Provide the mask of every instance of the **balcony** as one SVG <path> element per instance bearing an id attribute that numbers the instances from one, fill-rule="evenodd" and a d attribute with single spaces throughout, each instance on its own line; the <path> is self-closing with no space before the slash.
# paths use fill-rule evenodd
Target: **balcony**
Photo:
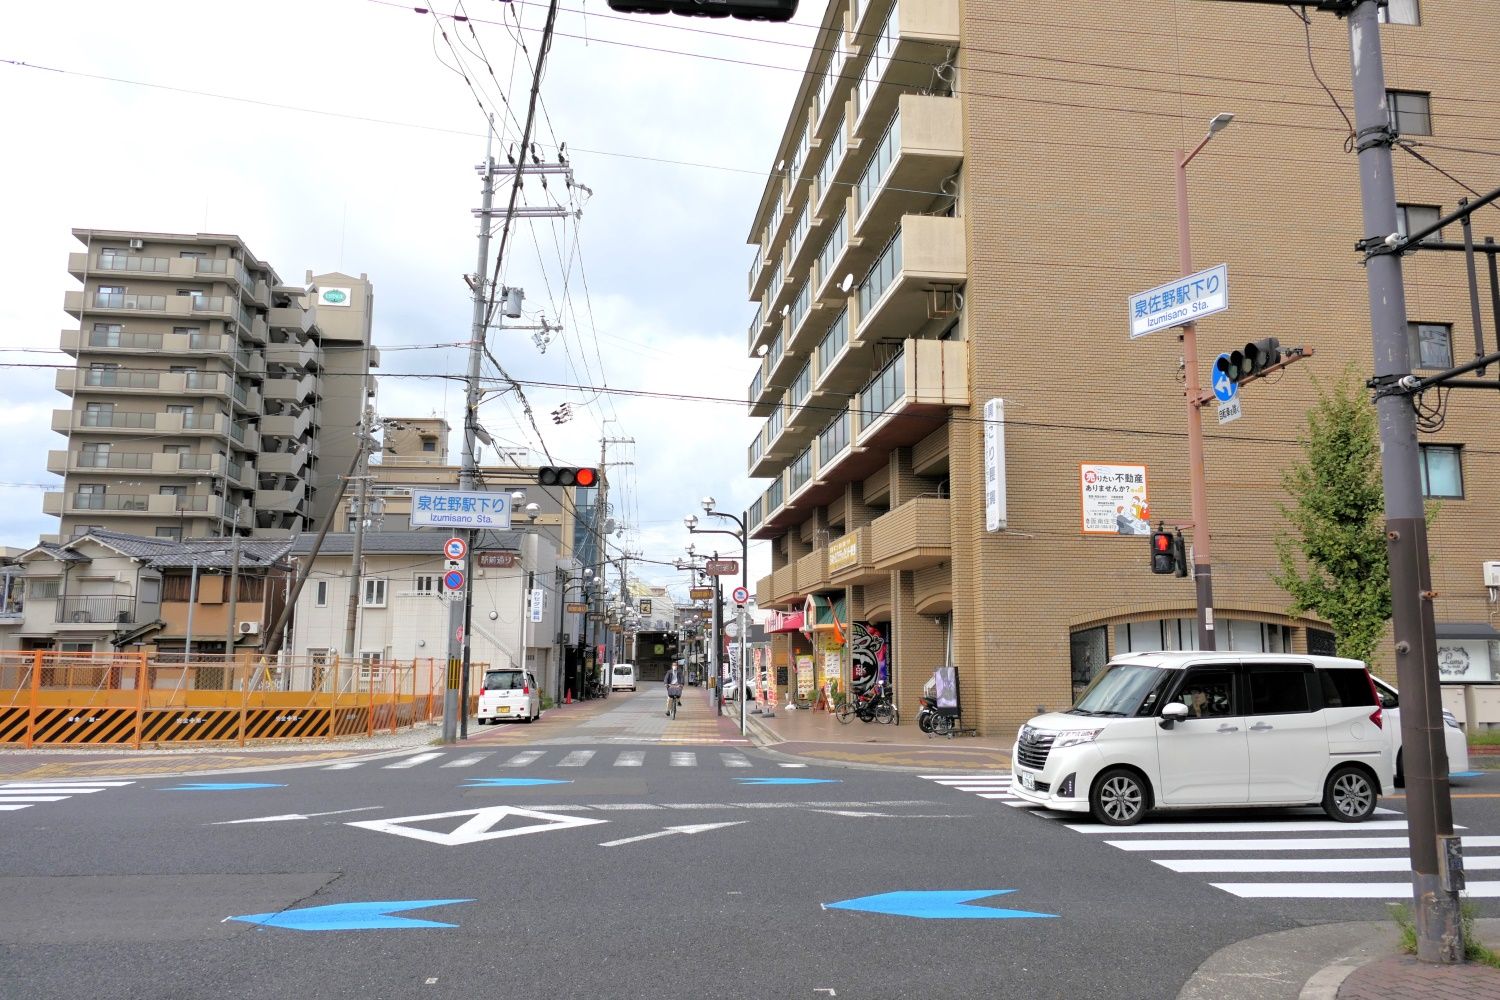
<path id="1" fill-rule="evenodd" d="M 950 290 L 964 284 L 967 278 L 966 245 L 962 218 L 906 215 L 893 239 L 883 250 L 859 286 L 854 299 L 850 343 L 865 347 L 878 341 L 903 338 L 921 329 L 931 318 L 931 297 L 935 291 Z"/>
<path id="2" fill-rule="evenodd" d="M 884 455 L 894 448 L 914 444 L 943 422 L 950 407 L 970 405 L 968 380 L 968 343 L 963 341 L 906 340 L 902 351 L 856 398 L 853 444 L 856 451 Z"/>
<path id="3" fill-rule="evenodd" d="M 315 409 L 309 408 L 295 414 L 266 415 L 261 418 L 259 428 L 262 438 L 283 438 L 297 440 L 304 436 L 309 429 L 315 422 Z"/>
<path id="4" fill-rule="evenodd" d="M 318 353 L 318 346 L 309 340 L 301 343 L 284 343 L 270 344 L 265 347 L 265 363 L 282 365 L 297 371 L 311 371 L 317 367 Z"/>
<path id="5" fill-rule="evenodd" d="M 298 483 L 294 488 L 285 490 L 265 489 L 257 489 L 254 496 L 254 505 L 257 511 L 264 512 L 291 513 L 299 513 L 306 498 L 306 484 Z"/>
<path id="6" fill-rule="evenodd" d="M 279 306 L 270 308 L 268 315 L 268 325 L 272 330 L 293 331 L 293 339 L 297 341 L 305 341 L 315 325 L 315 313 L 299 306 Z"/>
<path id="7" fill-rule="evenodd" d="M 870 526 L 875 567 L 881 571 L 922 569 L 951 560 L 950 499 L 936 497 L 918 497 L 875 519 Z"/>
<path id="8" fill-rule="evenodd" d="M 224 458 L 211 454 L 180 454 L 159 452 L 85 451 L 52 450 L 48 453 L 47 470 L 56 474 L 97 474 L 102 470 L 126 471 L 133 474 L 171 476 L 194 475 L 219 475 L 224 473 Z"/>
<path id="9" fill-rule="evenodd" d="M 940 194 L 940 184 L 961 166 L 963 158 L 962 110 L 958 99 L 902 93 L 899 100 L 899 111 L 888 132 L 872 141 L 875 146 L 864 173 L 855 189 L 855 235 L 878 242 L 896 225 L 905 213 L 926 210 Z"/>
<path id="10" fill-rule="evenodd" d="M 106 512 L 111 515 L 138 515 L 158 517 L 179 515 L 220 516 L 223 508 L 222 498 L 211 494 L 161 494 L 85 493 L 47 493 L 46 498 L 57 497 L 51 502 L 52 510 L 44 501 L 44 512 L 56 514 L 98 515 Z"/>
<path id="11" fill-rule="evenodd" d="M 301 405 L 315 399 L 317 394 L 318 379 L 315 374 L 309 373 L 300 377 L 288 376 L 275 376 L 267 378 L 262 388 L 263 398 L 268 402 L 278 402 Z"/>
<path id="12" fill-rule="evenodd" d="M 302 476 L 309 459 L 308 449 L 305 445 L 290 451 L 279 451 L 275 452 L 261 451 L 257 459 L 259 471 L 264 474 L 277 475 Z"/>
<path id="13" fill-rule="evenodd" d="M 780 604 L 798 600 L 806 596 L 797 588 L 797 566 L 792 564 L 775 571 L 771 574 L 770 599 L 770 604 Z"/>
<path id="14" fill-rule="evenodd" d="M 75 596 L 61 597 L 56 600 L 56 623 L 64 625 L 86 625 L 91 626 L 133 624 L 135 615 L 135 598 L 130 595 L 111 595 L 107 596 Z"/>
<path id="15" fill-rule="evenodd" d="M 873 36 L 866 47 L 871 50 L 871 56 L 863 65 L 860 79 L 855 88 L 853 106 L 855 138 L 876 139 L 895 112 L 898 95 L 927 88 L 933 79 L 933 69 L 947 59 L 949 51 L 959 46 L 959 0 L 899 0 L 891 6 L 882 27 L 877 29 L 870 17 L 878 5 L 867 7 L 858 32 Z"/>
<path id="16" fill-rule="evenodd" d="M 873 526 L 866 525 L 835 539 L 828 547 L 829 580 L 832 586 L 848 586 L 878 580 L 886 577 L 888 573 L 876 568 L 873 545 Z"/>
<path id="17" fill-rule="evenodd" d="M 828 554 L 827 546 L 818 548 L 797 560 L 796 589 L 802 593 L 812 593 L 829 587 Z"/>
<path id="18" fill-rule="evenodd" d="M 103 433 L 117 430 L 129 432 L 156 428 L 158 413 L 148 412 L 77 411 L 69 409 L 53 410 L 51 425 L 53 431 L 63 434 L 70 434 L 82 429 Z"/>

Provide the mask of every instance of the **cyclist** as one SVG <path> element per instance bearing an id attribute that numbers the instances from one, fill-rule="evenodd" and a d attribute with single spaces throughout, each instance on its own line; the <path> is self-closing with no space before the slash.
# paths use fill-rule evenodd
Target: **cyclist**
<path id="1" fill-rule="evenodd" d="M 664 680 L 667 687 L 668 700 L 665 714 L 670 717 L 674 716 L 676 704 L 680 701 L 684 682 L 684 674 L 680 665 L 674 662 L 667 672 Z"/>

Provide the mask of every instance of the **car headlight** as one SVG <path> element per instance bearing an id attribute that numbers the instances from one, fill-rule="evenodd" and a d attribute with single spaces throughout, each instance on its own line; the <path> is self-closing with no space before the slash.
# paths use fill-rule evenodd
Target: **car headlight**
<path id="1" fill-rule="evenodd" d="M 1103 730 L 1099 729 L 1060 732 L 1052 744 L 1054 749 L 1090 743 L 1095 741 L 1097 737 Z"/>
<path id="2" fill-rule="evenodd" d="M 1445 709 L 1442 714 L 1445 725 L 1455 729 L 1460 729 L 1462 728 L 1455 714 Z"/>

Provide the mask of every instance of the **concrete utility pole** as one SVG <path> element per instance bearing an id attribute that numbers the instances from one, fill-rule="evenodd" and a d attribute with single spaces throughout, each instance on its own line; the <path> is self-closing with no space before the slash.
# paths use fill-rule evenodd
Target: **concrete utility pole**
<path id="1" fill-rule="evenodd" d="M 369 437 L 372 431 L 370 407 L 366 406 L 362 410 L 360 432 L 361 440 L 366 443 L 356 452 L 360 459 L 354 507 L 355 521 L 350 572 L 351 586 L 346 605 L 346 616 L 343 655 L 346 660 L 352 663 L 356 657 L 358 610 L 361 599 L 363 543 L 364 526 L 368 500 L 369 462 Z M 336 516 L 336 508 L 330 516 Z M 368 373 L 368 363 L 364 368 Z"/>
<path id="2" fill-rule="evenodd" d="M 1413 871 L 1414 919 L 1420 961 L 1456 964 L 1465 958 L 1458 894 L 1462 881 L 1460 840 L 1454 836 L 1437 667 L 1435 627 L 1414 403 L 1404 395 L 1376 391 L 1376 404 L 1381 446 L 1398 683 L 1401 693 L 1401 719 L 1410 857 Z M 1348 13 L 1355 109 L 1355 145 L 1359 169 L 1375 374 L 1376 390 L 1397 384 L 1411 373 L 1400 257 L 1383 241 L 1398 230 L 1391 150 L 1395 137 L 1391 127 L 1379 36 L 1377 0 L 1362 0 Z"/>
<path id="3" fill-rule="evenodd" d="M 232 662 L 238 631 L 236 619 L 237 615 L 238 582 L 240 559 L 240 539 L 238 533 L 239 510 L 236 508 L 233 524 L 231 545 L 229 591 L 225 598 L 227 605 L 226 641 L 225 646 L 226 662 Z"/>

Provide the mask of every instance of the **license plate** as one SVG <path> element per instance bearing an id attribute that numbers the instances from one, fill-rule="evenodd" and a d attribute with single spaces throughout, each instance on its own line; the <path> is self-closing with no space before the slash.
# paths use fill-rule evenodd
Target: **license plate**
<path id="1" fill-rule="evenodd" d="M 501 714 L 508 714 L 510 710 L 509 706 L 500 706 L 497 711 Z"/>
<path id="2" fill-rule="evenodd" d="M 1022 787 L 1028 790 L 1035 790 L 1035 776 L 1029 773 L 1023 772 L 1019 776 Z"/>

